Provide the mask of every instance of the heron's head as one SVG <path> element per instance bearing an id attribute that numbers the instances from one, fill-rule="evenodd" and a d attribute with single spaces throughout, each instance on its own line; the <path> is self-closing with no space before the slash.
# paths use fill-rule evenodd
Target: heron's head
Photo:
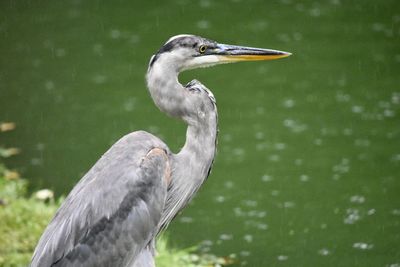
<path id="1" fill-rule="evenodd" d="M 174 69 L 178 72 L 189 69 L 212 66 L 217 64 L 228 63 L 243 61 L 271 60 L 290 56 L 290 53 L 276 50 L 239 46 L 223 44 L 218 43 L 212 40 L 193 35 L 176 35 L 178 36 L 171 37 L 150 60 L 149 69 L 156 63 L 166 67 Z"/>

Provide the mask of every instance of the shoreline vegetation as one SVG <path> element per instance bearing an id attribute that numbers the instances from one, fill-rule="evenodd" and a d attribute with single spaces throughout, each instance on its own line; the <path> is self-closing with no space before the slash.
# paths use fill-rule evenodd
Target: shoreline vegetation
<path id="1" fill-rule="evenodd" d="M 0 253 L 0 266 L 9 267 L 26 266 L 29 262 L 37 242 L 44 229 L 62 202 L 64 198 L 62 197 L 55 199 L 52 191 L 47 189 L 40 190 L 30 195 L 27 190 L 28 183 L 26 179 L 22 178 L 18 171 L 8 169 L 4 163 L 4 159 L 16 155 L 21 151 L 17 148 L 6 148 L 2 146 L 5 144 L 0 144 Z M 184 249 L 171 248 L 168 243 L 168 238 L 164 235 L 158 239 L 157 246 L 157 254 L 156 261 L 157 267 L 210 267 L 225 266 L 233 263 L 233 257 L 220 257 L 210 254 L 199 254 L 196 246 Z M 11 122 L 0 123 L 0 135 L 4 134 L 15 129 L 15 124 Z"/>

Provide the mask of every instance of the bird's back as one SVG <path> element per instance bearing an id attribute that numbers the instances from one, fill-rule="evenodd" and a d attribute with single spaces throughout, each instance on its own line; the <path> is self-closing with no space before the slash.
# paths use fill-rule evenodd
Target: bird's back
<path id="1" fill-rule="evenodd" d="M 31 266 L 128 266 L 132 264 L 137 256 L 143 251 L 156 234 L 160 218 L 165 204 L 169 175 L 169 151 L 165 144 L 155 137 L 145 132 L 140 131 L 126 135 L 110 148 L 73 189 L 59 209 L 39 241 L 32 259 Z"/>

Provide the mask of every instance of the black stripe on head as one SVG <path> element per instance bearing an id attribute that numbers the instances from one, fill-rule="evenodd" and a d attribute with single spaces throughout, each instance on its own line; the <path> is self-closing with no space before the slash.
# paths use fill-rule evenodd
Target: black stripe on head
<path id="1" fill-rule="evenodd" d="M 190 47 L 194 48 L 198 45 L 198 41 L 197 41 L 195 36 L 184 36 L 177 38 L 170 41 L 163 45 L 153 57 L 149 64 L 150 68 L 162 53 L 169 52 L 178 46 L 183 47 Z"/>
<path id="2" fill-rule="evenodd" d="M 158 54 L 162 54 L 162 53 L 171 51 L 175 46 L 176 44 L 175 40 L 173 40 L 169 42 L 162 46 L 157 53 Z"/>
<path id="3" fill-rule="evenodd" d="M 177 43 L 177 39 L 175 39 L 171 41 L 162 46 L 158 51 L 153 57 L 150 63 L 150 68 L 158 58 L 160 54 L 167 52 L 169 52 L 175 47 Z M 178 39 L 180 39 L 179 37 Z"/>

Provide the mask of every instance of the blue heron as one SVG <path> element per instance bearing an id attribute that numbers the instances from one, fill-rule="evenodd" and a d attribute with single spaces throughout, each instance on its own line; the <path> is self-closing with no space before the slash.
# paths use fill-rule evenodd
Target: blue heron
<path id="1" fill-rule="evenodd" d="M 115 143 L 82 178 L 69 194 L 45 230 L 38 243 L 33 255 L 30 266 L 34 267 L 65 266 L 121 266 L 148 267 L 155 266 L 154 258 L 156 237 L 191 200 L 210 173 L 216 152 L 217 132 L 217 113 L 216 102 L 212 92 L 197 80 L 193 80 L 184 86 L 178 81 L 178 75 L 181 71 L 224 63 L 243 61 L 266 60 L 288 57 L 290 53 L 276 50 L 227 45 L 194 35 L 178 35 L 169 39 L 150 60 L 146 78 L 151 97 L 160 110 L 170 116 L 179 118 L 187 124 L 186 142 L 181 150 L 176 155 L 158 137 L 143 131 L 138 131 L 128 134 Z"/>

